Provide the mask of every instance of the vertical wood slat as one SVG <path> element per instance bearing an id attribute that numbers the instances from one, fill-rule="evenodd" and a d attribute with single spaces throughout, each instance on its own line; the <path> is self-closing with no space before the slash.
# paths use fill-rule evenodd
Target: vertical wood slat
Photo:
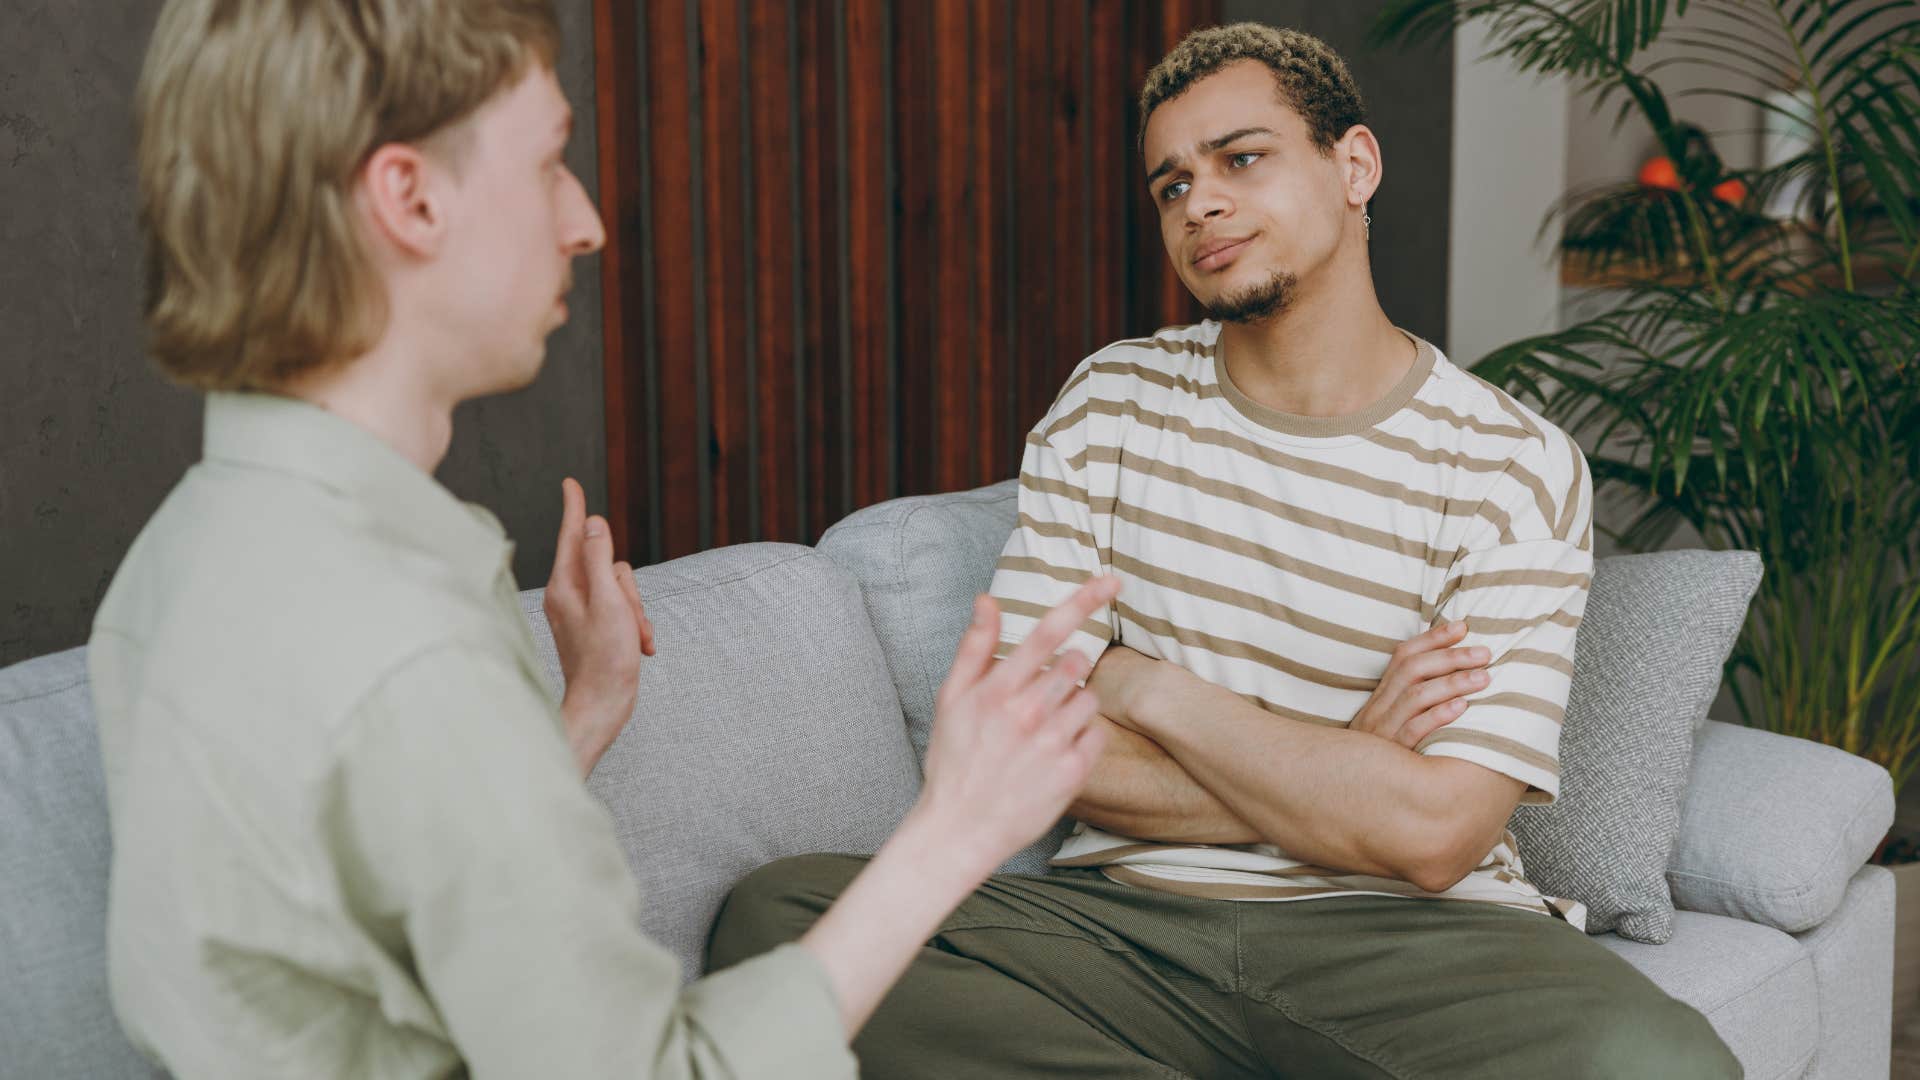
<path id="1" fill-rule="evenodd" d="M 749 128 L 753 185 L 753 263 L 747 270 L 753 283 L 756 452 L 752 495 L 758 499 L 757 527 L 750 532 L 754 539 L 801 541 L 798 481 L 796 395 L 802 357 L 795 325 L 794 289 L 797 263 L 793 218 L 794 144 L 798 136 L 791 127 L 788 11 L 784 1 L 755 0 L 746 19 L 749 44 L 747 59 L 751 75 Z"/>
<path id="2" fill-rule="evenodd" d="M 712 515 L 710 533 L 714 544 L 749 536 L 751 478 L 748 339 L 746 331 L 750 312 L 746 252 L 743 113 L 744 97 L 739 0 L 701 0 L 699 12 L 699 57 L 705 237 L 700 251 L 704 259 L 706 358 L 710 415 L 708 432 Z"/>
<path id="3" fill-rule="evenodd" d="M 1014 198 L 1015 233 L 1020 239 L 1021 255 L 1012 262 L 1014 310 L 1010 313 L 1014 338 L 1012 376 L 1016 383 L 1015 428 L 1023 434 L 1043 416 L 1052 396 L 1049 359 L 1055 350 L 1055 301 L 1060 269 L 1048 256 L 1052 244 L 1051 209 L 1043 193 L 1052 192 L 1051 68 L 1049 62 L 1051 20 L 1028 9 L 1016 16 L 1013 35 L 1013 154 L 1016 189 L 1022 197 Z"/>
<path id="4" fill-rule="evenodd" d="M 1088 268 L 1091 285 L 1089 299 L 1093 348 L 1128 335 L 1126 322 L 1125 235 L 1133 221 L 1127 210 L 1135 204 L 1125 196 L 1142 186 L 1140 169 L 1126 124 L 1128 98 L 1134 96 L 1134 88 L 1126 82 L 1123 47 L 1125 0 L 1090 0 L 1088 17 L 1088 99 L 1086 107 L 1090 175 L 1103 179 L 1087 184 L 1090 238 Z M 1139 227 L 1151 227 L 1151 220 L 1141 219 Z"/>
<path id="5" fill-rule="evenodd" d="M 640 188 L 637 64 L 639 38 L 634 5 L 616 0 L 596 0 L 593 11 L 596 77 L 596 139 L 599 150 L 598 185 L 600 213 L 609 239 L 601 260 L 604 400 L 604 420 L 609 449 L 607 457 L 607 515 L 618 557 L 633 559 L 646 530 L 645 510 L 653 492 L 643 470 L 634 469 L 638 436 L 647 419 L 638 400 L 640 356 L 646 329 L 639 317 L 644 305 L 640 274 L 629 267 L 628 257 L 638 258 L 643 249 L 639 226 L 644 209 Z"/>
<path id="6" fill-rule="evenodd" d="M 931 222 L 935 236 L 935 256 L 929 267 L 929 308 L 933 339 L 929 356 L 933 393 L 929 398 L 932 467 L 924 478 L 922 491 L 949 491 L 973 486 L 977 471 L 975 402 L 979 387 L 969 360 L 977 353 L 975 304 L 969 267 L 981 254 L 968 248 L 975 206 L 968 165 L 975 150 L 968 96 L 974 62 L 967 7 L 971 0 L 934 0 L 925 66 L 932 71 L 932 106 L 926 119 L 932 142 Z"/>
<path id="7" fill-rule="evenodd" d="M 1009 127 L 1008 95 L 1010 3 L 980 0 L 970 6 L 971 100 L 967 124 L 970 131 L 971 178 L 968 190 L 973 214 L 970 242 L 974 257 L 971 291 L 976 346 L 972 356 L 975 394 L 971 431 L 963 435 L 976 464 L 972 475 L 952 486 L 977 486 L 1010 476 L 1017 467 L 1017 449 L 1011 423 L 1013 394 L 1009 373 L 1007 274 L 1012 246 L 1004 242 L 1010 231 L 1010 185 L 1005 181 Z"/>
<path id="8" fill-rule="evenodd" d="M 607 260 L 609 473 L 627 551 L 655 532 L 654 558 L 758 538 L 810 541 L 849 510 L 900 494 L 967 487 L 1013 475 L 1025 436 L 1080 358 L 1108 341 L 1185 319 L 1187 299 L 1161 248 L 1132 136 L 1138 80 L 1180 34 L 1218 9 L 1217 0 L 1065 0 L 1035 7 L 1008 0 L 651 0 L 626 55 L 647 57 L 638 73 L 622 62 L 614 0 L 596 0 L 611 37 L 597 42 L 602 94 L 602 189 L 611 238 Z M 636 121 L 621 121 L 620 78 Z"/>
<path id="9" fill-rule="evenodd" d="M 1056 0 L 1046 8 L 1052 15 L 1050 93 L 1045 107 L 1051 123 L 1047 161 L 1051 162 L 1055 197 L 1060 200 L 1051 213 L 1052 236 L 1046 261 L 1054 277 L 1052 314 L 1055 330 L 1052 347 L 1041 359 L 1040 370 L 1044 399 L 1049 404 L 1075 365 L 1093 350 L 1087 330 L 1087 276 L 1090 272 L 1085 257 L 1088 225 L 1086 191 L 1090 183 L 1084 158 L 1083 76 L 1085 57 L 1086 0 Z"/>
<path id="10" fill-rule="evenodd" d="M 692 188 L 687 164 L 692 160 L 692 70 L 685 45 L 690 31 L 687 4 L 674 0 L 644 4 L 648 41 L 647 100 L 652 204 L 641 211 L 650 214 L 653 260 L 652 319 L 648 329 L 659 358 L 657 424 L 660 484 L 651 501 L 661 539 L 661 558 L 674 558 L 700 548 L 700 460 L 707 448 L 694 405 L 698 396 L 697 311 L 694 292 L 695 216 L 687 208 L 700 194 Z"/>
<path id="11" fill-rule="evenodd" d="M 895 60 L 891 101 L 897 186 L 890 200 L 896 209 L 887 215 L 893 222 L 895 239 L 891 277 L 897 292 L 895 353 L 898 381 L 893 406 L 898 419 L 898 442 L 882 449 L 895 457 L 899 492 L 907 494 L 930 492 L 933 470 L 936 325 L 934 271 L 944 254 L 933 214 L 941 170 L 934 159 L 939 144 L 953 137 L 952 131 L 934 131 L 935 68 L 932 10 L 929 3 L 918 0 L 892 6 L 890 47 Z M 952 43 L 942 42 L 939 52 L 951 51 Z"/>
<path id="12" fill-rule="evenodd" d="M 801 171 L 801 283 L 805 313 L 804 348 L 807 361 L 805 466 L 808 542 L 853 507 L 843 477 L 842 433 L 847 425 L 847 403 L 840 384 L 846 356 L 840 331 L 841 271 L 845 257 L 842 243 L 840 121 L 841 96 L 838 87 L 837 5 L 807 4 L 799 15 L 797 61 L 803 144 Z"/>
<path id="13" fill-rule="evenodd" d="M 888 379 L 890 246 L 888 232 L 891 223 L 886 113 L 891 91 L 887 78 L 887 5 L 885 0 L 848 0 L 845 11 L 845 123 L 849 297 L 847 326 L 851 400 L 853 504 L 866 505 L 892 497 L 890 460 L 895 444 L 890 401 L 895 390 Z"/>

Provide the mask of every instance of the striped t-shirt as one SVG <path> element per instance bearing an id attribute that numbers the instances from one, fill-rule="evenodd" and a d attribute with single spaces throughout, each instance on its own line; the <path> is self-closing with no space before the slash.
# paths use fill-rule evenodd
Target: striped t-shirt
<path id="1" fill-rule="evenodd" d="M 1377 403 L 1357 414 L 1321 419 L 1280 413 L 1253 401 L 1230 382 L 1212 321 L 1111 345 L 1081 363 L 1027 442 L 1020 478 L 1018 525 L 998 564 L 991 591 L 1004 614 L 1001 656 L 1026 637 L 1038 617 L 1096 570 L 1122 578 L 1121 595 L 1068 642 L 1095 660 L 1113 642 L 1182 666 L 1285 719 L 1344 726 L 1367 700 L 1398 644 L 1443 621 L 1466 620 L 1468 644 L 1490 648 L 1489 685 L 1468 697 L 1466 712 L 1422 741 L 1417 752 L 1466 759 L 1526 783 L 1525 803 L 1551 803 L 1558 791 L 1558 740 L 1591 573 L 1591 485 L 1586 463 L 1573 440 L 1502 391 L 1455 366 L 1424 341 L 1407 375 Z M 1115 881 L 1201 896 L 1257 901 L 1376 894 L 1485 901 L 1553 914 L 1584 926 L 1582 905 L 1546 897 L 1528 882 L 1510 833 L 1469 876 L 1441 895 L 1405 882 L 1311 866 L 1268 844 L 1218 846 L 1143 842 L 1081 824 L 1054 859 L 1056 866 L 1098 866 Z"/>

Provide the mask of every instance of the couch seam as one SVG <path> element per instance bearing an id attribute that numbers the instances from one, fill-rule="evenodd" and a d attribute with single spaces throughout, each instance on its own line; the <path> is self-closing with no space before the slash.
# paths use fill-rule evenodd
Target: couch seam
<path id="1" fill-rule="evenodd" d="M 90 676 L 82 674 L 72 681 L 57 687 L 32 693 L 19 697 L 0 700 L 0 705 L 17 705 L 24 704 L 60 694 L 87 683 Z"/>
<path id="2" fill-rule="evenodd" d="M 702 590 L 740 582 L 794 561 L 817 555 L 826 559 L 842 572 L 846 572 L 844 567 L 817 549 L 801 545 L 794 545 L 800 549 L 779 559 L 719 580 L 698 582 L 671 591 L 655 593 L 643 600 L 663 600 Z"/>
<path id="3" fill-rule="evenodd" d="M 1811 956 L 1805 953 L 1803 948 L 1801 955 L 1793 957 L 1750 984 L 1747 988 L 1711 1007 L 1711 1012 L 1716 1014 L 1735 1005 L 1747 997 L 1758 992 L 1767 983 L 1801 963 L 1812 964 Z M 1818 995 L 1818 988 L 1816 984 L 1816 998 Z"/>

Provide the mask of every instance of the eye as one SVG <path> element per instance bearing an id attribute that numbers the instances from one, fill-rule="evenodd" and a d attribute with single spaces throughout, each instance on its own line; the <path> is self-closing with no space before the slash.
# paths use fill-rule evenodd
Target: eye
<path id="1" fill-rule="evenodd" d="M 1229 157 L 1229 166 L 1236 169 L 1247 167 L 1265 155 L 1259 152 L 1238 152 Z"/>
<path id="2" fill-rule="evenodd" d="M 1185 181 L 1175 181 L 1165 186 L 1160 193 L 1160 200 L 1165 201 L 1174 201 L 1185 193 L 1185 189 L 1190 185 Z"/>

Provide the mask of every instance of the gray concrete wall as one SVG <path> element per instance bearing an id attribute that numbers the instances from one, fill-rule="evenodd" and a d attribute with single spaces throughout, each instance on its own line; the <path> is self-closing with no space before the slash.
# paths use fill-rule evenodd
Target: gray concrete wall
<path id="1" fill-rule="evenodd" d="M 134 536 L 200 449 L 200 408 L 197 396 L 166 384 L 146 358 L 139 314 L 141 245 L 135 221 L 131 96 L 159 2 L 74 3 L 69 0 L 9 0 L 0 10 L 0 665 L 84 642 L 95 607 Z M 493 508 L 519 543 L 516 571 L 525 585 L 543 583 L 552 558 L 562 475 L 579 477 L 596 507 L 604 506 L 605 460 L 601 393 L 599 263 L 590 258 L 577 263 L 572 322 L 551 339 L 546 371 L 533 387 L 516 395 L 468 405 L 457 416 L 454 444 L 440 477 L 457 493 Z M 596 189 L 590 0 L 560 0 L 567 45 L 559 74 L 578 116 L 569 161 L 593 193 Z"/>
<path id="2" fill-rule="evenodd" d="M 1248 20 L 1297 29 L 1318 36 L 1345 57 L 1367 103 L 1371 127 L 1381 143 L 1386 177 L 1372 204 L 1374 277 L 1383 308 L 1398 324 L 1436 343 L 1449 341 L 1447 294 L 1454 86 L 1453 53 L 1449 45 L 1373 50 L 1366 46 L 1366 34 L 1386 4 L 1383 0 L 1353 0 L 1336 4 L 1317 0 L 1224 0 L 1223 15 L 1227 22 Z"/>

